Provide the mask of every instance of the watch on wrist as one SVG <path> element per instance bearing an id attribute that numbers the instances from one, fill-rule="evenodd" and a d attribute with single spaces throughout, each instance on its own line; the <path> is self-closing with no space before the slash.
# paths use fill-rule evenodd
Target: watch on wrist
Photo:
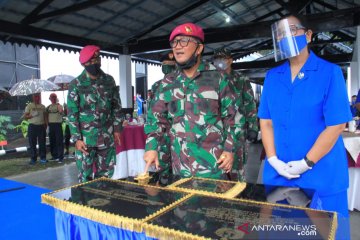
<path id="1" fill-rule="evenodd" d="M 307 158 L 307 156 L 305 156 L 304 159 L 306 163 L 308 166 L 308 167 L 312 168 L 313 167 L 315 163 Z"/>

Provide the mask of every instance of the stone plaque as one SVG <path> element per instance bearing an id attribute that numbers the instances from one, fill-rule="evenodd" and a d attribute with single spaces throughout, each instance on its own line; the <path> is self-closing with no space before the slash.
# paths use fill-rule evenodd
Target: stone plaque
<path id="1" fill-rule="evenodd" d="M 147 235 L 151 237 L 177 239 L 239 239 L 284 239 L 288 240 L 293 239 L 333 239 L 336 229 L 336 220 L 335 213 L 290 206 L 256 202 L 237 199 L 224 199 L 195 195 L 171 209 L 148 221 L 144 228 Z M 164 230 L 167 228 L 171 230 Z"/>
<path id="2" fill-rule="evenodd" d="M 121 227 L 130 230 L 141 231 L 141 224 L 146 218 L 165 210 L 187 198 L 186 193 L 176 192 L 168 189 L 164 189 L 152 186 L 144 186 L 133 183 L 107 179 L 101 179 L 90 182 L 65 189 L 42 195 L 42 201 L 56 208 L 65 212 L 90 219 L 102 223 L 113 226 Z"/>

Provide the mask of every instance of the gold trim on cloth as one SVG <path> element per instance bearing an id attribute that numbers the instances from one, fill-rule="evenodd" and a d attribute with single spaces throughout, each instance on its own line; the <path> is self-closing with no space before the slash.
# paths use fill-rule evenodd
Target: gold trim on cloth
<path id="1" fill-rule="evenodd" d="M 105 212 L 94 208 L 63 200 L 54 197 L 50 195 L 63 190 L 70 188 L 81 186 L 98 181 L 120 182 L 139 186 L 144 188 L 144 185 L 139 184 L 131 182 L 124 181 L 105 178 L 101 178 L 85 183 L 83 183 L 66 188 L 47 193 L 41 195 L 41 202 L 49 205 L 64 212 L 78 216 L 97 222 L 110 226 L 120 228 L 131 231 L 142 232 L 143 223 L 163 213 L 186 200 L 192 196 L 191 194 L 188 194 L 176 201 L 172 203 L 167 206 L 162 208 L 156 212 L 140 220 L 122 216 L 111 213 Z M 169 191 L 173 191 L 172 189 L 168 189 L 154 186 L 147 185 L 146 188 L 153 188 L 161 190 Z"/>
<path id="2" fill-rule="evenodd" d="M 167 239 L 186 240 L 211 240 L 210 238 L 206 238 L 196 235 L 168 228 L 150 224 L 148 223 L 144 223 L 143 228 L 145 232 L 146 236 L 154 238 L 163 239 Z"/>
<path id="3" fill-rule="evenodd" d="M 239 194 L 244 190 L 246 186 L 246 182 L 238 182 L 223 180 L 213 179 L 194 177 L 189 177 L 191 178 L 187 178 L 181 179 L 170 185 L 167 188 L 183 192 L 202 195 L 222 198 L 231 199 L 235 197 Z M 232 183 L 235 185 L 230 189 L 228 190 L 224 193 L 215 193 L 203 190 L 185 188 L 178 186 L 189 181 L 194 180 L 203 180 L 211 182 L 217 182 Z"/>

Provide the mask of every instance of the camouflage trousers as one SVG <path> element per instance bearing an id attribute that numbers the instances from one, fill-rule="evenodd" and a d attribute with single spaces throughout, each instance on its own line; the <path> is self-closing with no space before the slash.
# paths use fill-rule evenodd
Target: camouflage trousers
<path id="1" fill-rule="evenodd" d="M 113 176 L 114 170 L 114 166 L 116 162 L 116 157 L 115 148 L 113 147 L 108 148 L 104 149 L 99 149 L 95 147 L 89 147 L 87 151 L 90 153 L 87 156 L 80 151 L 76 150 L 75 153 L 76 164 L 78 169 L 78 178 L 80 183 L 87 182 L 87 181 L 101 177 L 105 177 L 110 178 Z"/>

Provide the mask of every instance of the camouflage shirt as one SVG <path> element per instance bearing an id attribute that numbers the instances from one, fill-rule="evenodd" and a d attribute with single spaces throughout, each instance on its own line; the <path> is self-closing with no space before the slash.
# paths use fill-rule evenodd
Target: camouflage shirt
<path id="1" fill-rule="evenodd" d="M 254 93 L 249 80 L 247 76 L 232 70 L 229 76 L 228 75 L 229 80 L 234 84 L 235 90 L 239 97 L 238 101 L 239 110 L 244 117 L 245 121 L 244 127 L 248 130 L 252 130 L 257 132 L 259 130 L 257 120 L 257 113 L 256 104 L 254 96 Z"/>
<path id="2" fill-rule="evenodd" d="M 170 130 L 170 125 L 168 121 L 164 121 L 163 123 L 162 121 L 161 128 L 163 129 L 163 133 L 162 136 L 157 139 L 158 141 L 159 149 L 158 156 L 160 168 L 161 170 L 166 169 L 163 173 L 169 173 L 169 172 L 171 165 L 171 151 L 170 153 L 171 146 L 170 144 L 171 142 L 168 131 Z M 153 94 L 157 94 L 159 90 L 160 83 L 162 82 L 162 79 L 157 81 L 152 85 L 151 89 L 153 93 Z M 152 113 L 151 107 L 154 105 L 155 102 L 153 97 L 149 102 L 148 112 Z"/>
<path id="3" fill-rule="evenodd" d="M 119 89 L 115 84 L 114 79 L 109 75 L 101 71 L 100 76 L 95 80 L 93 80 L 87 76 L 85 69 L 81 74 L 69 84 L 68 101 L 67 99 L 68 109 L 68 115 L 69 125 L 72 137 L 72 141 L 83 140 L 87 146 L 94 147 L 108 147 L 114 145 L 113 132 L 120 132 L 122 127 L 121 101 L 119 95 Z"/>
<path id="4" fill-rule="evenodd" d="M 250 130 L 258 132 L 257 112 L 255 99 L 254 98 L 254 94 L 248 77 L 242 74 L 232 70 L 228 76 L 229 79 L 232 83 L 235 88 L 235 91 L 237 95 L 237 104 L 239 107 L 238 109 L 242 117 L 240 120 L 240 125 L 242 129 L 236 136 L 237 142 L 236 148 L 236 152 L 234 157 L 234 161 L 232 170 L 233 178 L 241 181 L 245 180 L 245 172 L 244 166 L 247 160 L 248 145 L 246 142 L 246 133 Z"/>
<path id="5" fill-rule="evenodd" d="M 210 66 L 202 62 L 196 72 L 193 78 L 189 78 L 181 72 L 177 70 L 165 76 L 160 85 L 158 90 L 155 94 L 154 102 L 148 115 L 145 131 L 148 135 L 146 147 L 146 150 L 160 150 L 159 144 L 164 133 L 163 126 L 169 124 L 170 128 L 169 133 L 171 140 L 171 153 L 173 172 L 184 177 L 197 176 L 211 178 L 221 178 L 222 170 L 218 168 L 216 162 L 220 155 L 224 151 L 235 152 L 235 145 L 234 134 L 239 134 L 240 128 L 238 122 L 241 117 L 236 104 L 236 94 L 231 85 L 224 75 L 217 71 L 209 70 Z"/>

